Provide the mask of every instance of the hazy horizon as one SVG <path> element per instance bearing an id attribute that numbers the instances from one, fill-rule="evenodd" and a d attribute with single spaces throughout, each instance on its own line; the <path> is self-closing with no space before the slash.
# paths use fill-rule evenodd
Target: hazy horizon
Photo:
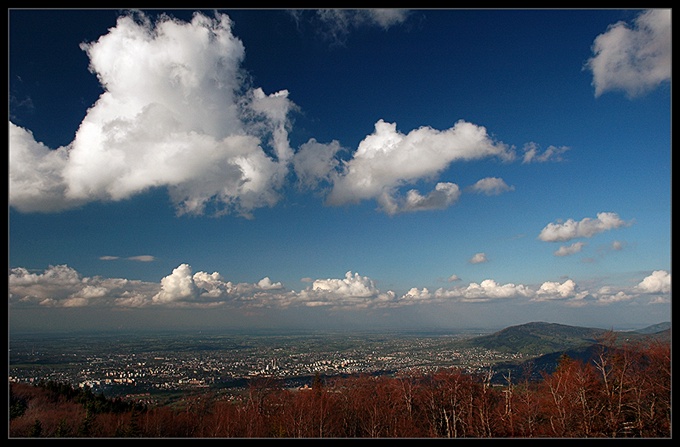
<path id="1" fill-rule="evenodd" d="M 215 10 L 17 9 L 9 9 L 8 323 L 10 331 L 251 329 L 258 330 L 434 330 L 507 327 L 537 321 L 598 328 L 641 328 L 671 320 L 671 9 L 503 9 Z"/>

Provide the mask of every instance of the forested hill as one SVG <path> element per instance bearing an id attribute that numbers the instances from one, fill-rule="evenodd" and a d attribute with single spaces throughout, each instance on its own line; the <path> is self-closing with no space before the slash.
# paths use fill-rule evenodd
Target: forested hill
<path id="1" fill-rule="evenodd" d="M 468 341 L 469 345 L 504 352 L 511 352 L 535 355 L 544 354 L 584 347 L 597 343 L 607 334 L 613 333 L 616 337 L 629 340 L 643 337 L 658 333 L 666 333 L 670 338 L 670 323 L 663 323 L 633 332 L 619 332 L 606 329 L 574 326 L 553 323 L 539 322 L 533 322 L 515 326 L 511 326 L 491 334 L 473 338 Z"/>

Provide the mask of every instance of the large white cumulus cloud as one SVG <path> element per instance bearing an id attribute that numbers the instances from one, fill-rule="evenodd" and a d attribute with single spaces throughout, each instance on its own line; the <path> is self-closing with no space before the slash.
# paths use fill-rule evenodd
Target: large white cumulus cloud
<path id="1" fill-rule="evenodd" d="M 543 283 L 536 293 L 537 297 L 537 300 L 566 298 L 572 297 L 576 297 L 579 299 L 583 297 L 583 295 L 577 295 L 577 291 L 578 287 L 574 281 L 569 279 L 562 283 L 549 281 Z"/>
<path id="2" fill-rule="evenodd" d="M 154 302 L 168 303 L 178 301 L 195 299 L 198 295 L 199 291 L 191 275 L 191 267 L 185 263 L 174 269 L 171 275 L 164 277 L 161 281 L 161 291 L 152 298 Z"/>
<path id="3" fill-rule="evenodd" d="M 278 290 L 282 288 L 281 283 L 273 283 L 268 276 L 254 284 L 244 283 L 235 284 L 230 281 L 225 281 L 218 272 L 209 273 L 200 271 L 193 274 L 190 264 L 181 264 L 169 275 L 163 278 L 160 285 L 161 289 L 152 299 L 153 304 L 168 304 L 174 306 L 197 306 L 201 307 L 222 305 L 226 303 L 235 303 L 241 301 L 251 301 L 264 291 Z"/>
<path id="4" fill-rule="evenodd" d="M 423 196 L 419 193 L 411 193 L 412 197 L 407 197 L 405 202 L 397 197 L 398 188 L 425 179 L 433 179 L 448 167 L 452 162 L 490 157 L 498 157 L 504 160 L 512 160 L 515 152 L 504 144 L 493 141 L 484 127 L 460 120 L 452 127 L 442 131 L 427 127 L 422 127 L 405 134 L 398 131 L 395 124 L 379 120 L 375 125 L 374 132 L 363 139 L 353 155 L 332 178 L 332 189 L 326 200 L 331 205 L 354 203 L 367 199 L 376 199 L 384 211 L 392 214 L 423 203 L 422 197 L 429 197 L 425 202 L 428 208 L 437 208 L 441 204 L 450 204 L 458 198 L 457 189 L 452 188 L 449 183 L 441 183 L 433 192 Z"/>
<path id="5" fill-rule="evenodd" d="M 586 67 L 592 71 L 596 97 L 607 91 L 614 90 L 624 91 L 628 97 L 635 97 L 647 92 L 662 83 L 671 79 L 671 9 L 653 9 L 642 12 L 631 25 L 624 22 L 618 22 L 610 26 L 606 32 L 597 36 L 592 47 L 594 55 L 587 63 Z"/>
<path id="6" fill-rule="evenodd" d="M 63 178 L 63 172 L 68 162 L 68 153 L 66 148 L 52 150 L 43 144 L 35 141 L 32 132 L 15 125 L 9 121 L 9 198 L 10 204 L 23 212 L 43 211 L 47 212 L 58 211 L 69 206 L 65 198 L 65 193 L 67 186 Z M 80 202 L 72 199 L 70 206 L 77 206 Z"/>
<path id="7" fill-rule="evenodd" d="M 267 95 L 260 89 L 247 89 L 241 67 L 245 52 L 243 45 L 231 32 L 232 23 L 228 16 L 218 13 L 212 19 L 197 12 L 189 23 L 163 16 L 155 24 L 143 14 L 120 16 L 115 27 L 96 41 L 80 45 L 90 59 L 90 69 L 98 78 L 105 91 L 89 110 L 70 145 L 52 150 L 34 140 L 30 132 L 10 123 L 10 204 L 23 211 L 50 211 L 72 207 L 94 200 L 120 200 L 154 187 L 167 187 L 179 213 L 204 213 L 208 204 L 213 204 L 216 213 L 235 211 L 246 216 L 254 208 L 273 205 L 278 199 L 277 191 L 285 176 L 292 153 L 287 138 L 288 112 L 294 108 L 286 90 Z"/>
<path id="8" fill-rule="evenodd" d="M 440 182 L 436 184 L 434 189 L 425 195 L 414 189 L 409 190 L 404 198 L 391 191 L 384 191 L 378 198 L 378 202 L 381 206 L 381 210 L 390 215 L 409 212 L 444 209 L 455 203 L 459 198 L 461 194 L 460 188 L 456 184 L 449 182 Z"/>
<path id="9" fill-rule="evenodd" d="M 653 273 L 646 277 L 638 284 L 637 288 L 644 293 L 669 293 L 671 289 L 671 274 L 663 270 L 653 271 Z"/>

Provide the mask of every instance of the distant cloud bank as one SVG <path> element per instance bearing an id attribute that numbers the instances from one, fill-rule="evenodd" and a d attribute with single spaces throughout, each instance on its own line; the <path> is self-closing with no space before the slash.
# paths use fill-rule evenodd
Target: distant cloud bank
<path id="1" fill-rule="evenodd" d="M 508 283 L 503 285 L 491 279 L 450 288 L 429 289 L 414 287 L 401 296 L 390 290 L 381 292 L 373 279 L 348 271 L 343 278 L 313 279 L 311 285 L 299 291 L 290 290 L 266 277 L 256 283 L 235 283 L 226 280 L 217 272 L 193 272 L 189 264 L 181 264 L 170 274 L 161 279 L 160 284 L 117 278 L 83 277 L 75 270 L 65 265 L 51 266 L 42 273 L 32 273 L 23 268 L 12 268 L 9 275 L 9 303 L 11 307 L 83 307 L 87 306 L 135 308 L 142 307 L 186 307 L 207 308 L 224 306 L 238 308 L 256 308 L 319 307 L 331 309 L 357 310 L 371 308 L 392 308 L 412 305 L 451 302 L 492 302 L 498 300 L 516 299 L 531 302 L 556 301 L 568 306 L 605 305 L 617 302 L 646 300 L 650 303 L 670 303 L 671 273 L 661 270 L 655 271 L 640 280 L 636 286 L 628 288 L 601 287 L 595 291 L 582 290 L 571 278 L 561 282 L 547 281 L 538 286 Z M 460 281 L 454 274 L 448 281 Z"/>

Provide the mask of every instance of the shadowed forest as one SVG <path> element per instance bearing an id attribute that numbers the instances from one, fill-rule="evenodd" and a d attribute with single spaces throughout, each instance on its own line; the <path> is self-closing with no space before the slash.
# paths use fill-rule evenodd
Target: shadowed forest
<path id="1" fill-rule="evenodd" d="M 253 380 L 242 394 L 227 396 L 212 392 L 187 395 L 182 401 L 151 407 L 108 397 L 68 385 L 49 382 L 36 385 L 10 383 L 9 437 L 174 438 L 514 438 L 547 437 L 555 438 L 618 437 L 671 438 L 671 343 L 657 340 L 614 346 L 611 339 L 592 359 L 585 361 L 563 356 L 554 372 L 541 374 L 541 380 L 530 380 L 531 370 L 523 377 L 506 377 L 506 384 L 491 384 L 491 373 L 473 375 L 451 368 L 425 374 L 413 371 L 392 376 L 364 375 L 322 379 L 318 375 L 310 387 L 290 389 L 274 378 Z"/>

